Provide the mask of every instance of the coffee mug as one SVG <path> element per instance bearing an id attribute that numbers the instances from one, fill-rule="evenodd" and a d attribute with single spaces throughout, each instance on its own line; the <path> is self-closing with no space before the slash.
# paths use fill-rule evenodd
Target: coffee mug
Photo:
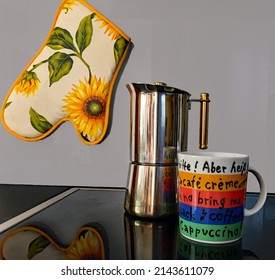
<path id="1" fill-rule="evenodd" d="M 249 166 L 249 156 L 241 154 L 231 153 L 207 152 L 202 151 L 193 153 L 187 152 L 178 153 L 178 191 L 179 213 L 179 226 L 181 235 L 187 238 L 198 242 L 213 243 L 227 243 L 239 240 L 242 236 L 243 221 L 245 216 L 249 216 L 258 212 L 263 206 L 267 197 L 267 193 L 262 176 L 254 169 Z M 254 207 L 246 210 L 245 206 L 247 187 L 247 181 L 248 171 L 256 176 L 260 189 L 259 197 Z"/>

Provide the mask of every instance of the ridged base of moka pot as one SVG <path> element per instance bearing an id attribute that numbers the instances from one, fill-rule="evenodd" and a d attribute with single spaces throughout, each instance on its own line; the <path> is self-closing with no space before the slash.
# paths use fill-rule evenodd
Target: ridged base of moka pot
<path id="1" fill-rule="evenodd" d="M 126 212 L 132 215 L 148 218 L 160 218 L 178 214 L 177 191 L 177 165 L 143 165 L 132 163 L 130 163 L 128 177 L 127 188 L 124 205 Z"/>

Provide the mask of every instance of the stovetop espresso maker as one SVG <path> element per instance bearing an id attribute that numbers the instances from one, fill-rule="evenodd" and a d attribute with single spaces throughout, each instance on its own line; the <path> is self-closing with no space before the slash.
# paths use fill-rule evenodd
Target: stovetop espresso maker
<path id="1" fill-rule="evenodd" d="M 130 160 L 126 194 L 124 206 L 126 211 L 130 214 L 141 217 L 155 218 L 178 214 L 177 193 L 177 153 L 183 151 L 187 151 L 188 131 L 188 113 L 191 106 L 191 102 L 200 102 L 200 136 L 199 145 L 201 149 L 207 149 L 208 133 L 208 127 L 209 97 L 209 93 L 202 93 L 199 99 L 190 99 L 191 95 L 187 92 L 173 87 L 168 86 L 164 83 L 157 82 L 153 84 L 133 83 L 125 85 L 130 93 Z"/>

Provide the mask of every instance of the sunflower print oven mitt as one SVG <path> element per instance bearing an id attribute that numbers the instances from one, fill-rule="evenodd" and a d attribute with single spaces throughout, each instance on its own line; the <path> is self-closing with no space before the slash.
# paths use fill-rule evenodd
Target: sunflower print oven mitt
<path id="1" fill-rule="evenodd" d="M 40 140 L 48 136 L 63 122 L 70 121 L 74 126 L 81 140 L 87 144 L 99 144 L 103 139 L 107 132 L 112 91 L 119 71 L 127 55 L 130 45 L 130 38 L 115 25 L 83 0 L 67 0 L 62 2 L 56 14 L 53 25 L 45 42 L 42 47 L 15 82 L 6 97 L 1 111 L 3 126 L 15 136 L 23 140 L 30 141 Z"/>

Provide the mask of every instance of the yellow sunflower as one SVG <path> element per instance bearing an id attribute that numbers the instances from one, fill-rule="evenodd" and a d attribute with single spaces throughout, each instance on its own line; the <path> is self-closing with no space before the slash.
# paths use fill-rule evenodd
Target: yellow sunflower
<path id="1" fill-rule="evenodd" d="M 63 9 L 64 9 L 66 14 L 67 14 L 69 10 L 73 10 L 72 7 L 72 6 L 76 6 L 77 5 L 75 0 L 69 0 L 64 4 Z"/>
<path id="2" fill-rule="evenodd" d="M 99 27 L 99 28 L 103 28 L 107 27 L 106 28 L 104 32 L 106 34 L 110 37 L 111 35 L 112 40 L 116 40 L 120 35 L 110 24 L 97 16 L 95 18 L 96 23 L 97 22 L 102 22 L 100 26 Z"/>
<path id="3" fill-rule="evenodd" d="M 98 260 L 103 259 L 105 258 L 104 253 L 104 249 L 103 247 L 104 245 L 96 234 L 88 230 L 84 234 L 80 235 L 78 239 L 69 247 L 66 253 L 66 257 L 65 258 L 69 260 L 87 260 L 91 259 Z"/>
<path id="4" fill-rule="evenodd" d="M 26 96 L 27 97 L 31 94 L 33 95 L 35 91 L 37 91 L 38 90 L 40 81 L 39 80 L 35 72 L 27 71 L 23 76 L 20 81 L 16 84 L 15 89 L 17 93 L 20 93 Z"/>
<path id="5" fill-rule="evenodd" d="M 63 106 L 63 110 L 75 125 L 80 133 L 91 142 L 97 141 L 102 134 L 105 120 L 106 109 L 107 95 L 108 97 L 110 83 L 105 81 L 105 79 L 101 80 L 101 78 L 97 79 L 94 75 L 90 83 L 85 78 L 84 82 L 79 80 L 79 85 L 74 85 L 72 92 L 65 96 L 64 102 L 67 103 Z"/>

